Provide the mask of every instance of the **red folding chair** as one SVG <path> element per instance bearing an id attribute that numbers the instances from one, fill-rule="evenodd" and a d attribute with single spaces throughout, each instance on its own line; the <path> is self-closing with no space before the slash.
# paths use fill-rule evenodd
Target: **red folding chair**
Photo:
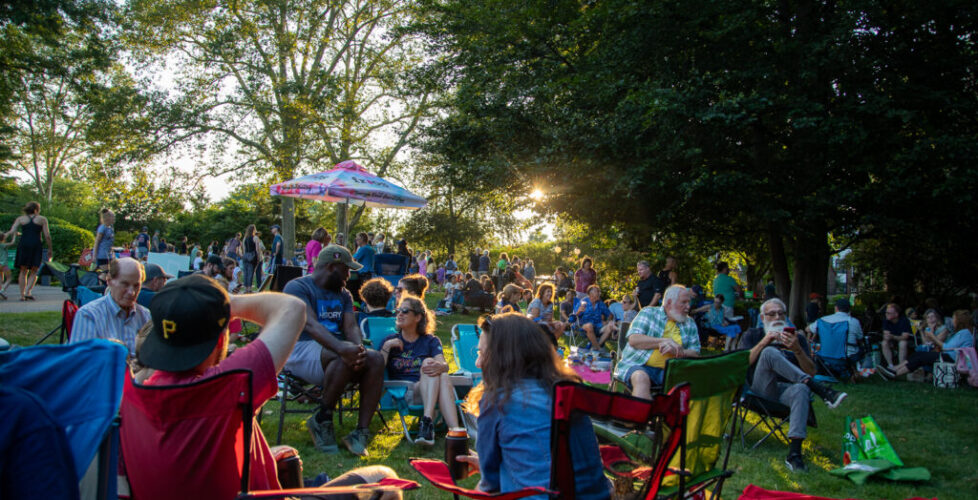
<path id="1" fill-rule="evenodd" d="M 550 489 L 539 487 L 528 487 L 515 492 L 490 493 L 459 487 L 452 478 L 447 465 L 442 461 L 426 459 L 414 459 L 410 463 L 419 473 L 437 487 L 454 494 L 456 498 L 460 495 L 470 498 L 511 500 L 533 495 L 547 494 L 573 500 L 575 489 L 574 470 L 570 442 L 571 416 L 580 413 L 599 418 L 610 419 L 628 425 L 658 427 L 665 424 L 670 431 L 660 446 L 657 456 L 638 473 L 647 478 L 640 498 L 652 499 L 656 497 L 662 480 L 666 475 L 669 462 L 680 448 L 684 451 L 685 421 L 689 411 L 689 385 L 675 386 L 668 394 L 656 394 L 651 401 L 623 394 L 615 393 L 573 382 L 558 382 L 554 387 L 554 402 L 552 416 L 551 455 L 552 459 Z"/>
<path id="2" fill-rule="evenodd" d="M 376 484 L 337 488 L 273 489 L 278 486 L 277 478 L 269 478 L 276 465 L 270 456 L 256 459 L 252 455 L 252 447 L 265 439 L 261 432 L 253 432 L 255 407 L 252 395 L 252 373 L 247 370 L 233 370 L 186 385 L 164 386 L 138 385 L 127 375 L 121 411 L 121 437 L 123 462 L 133 498 L 140 500 L 183 498 L 278 498 L 290 497 L 313 498 L 346 493 L 380 491 L 385 488 L 413 489 L 418 483 L 401 480 L 389 480 Z M 133 465 L 157 463 L 164 456 L 168 465 L 159 467 Z M 254 487 L 262 490 L 248 493 Z"/>

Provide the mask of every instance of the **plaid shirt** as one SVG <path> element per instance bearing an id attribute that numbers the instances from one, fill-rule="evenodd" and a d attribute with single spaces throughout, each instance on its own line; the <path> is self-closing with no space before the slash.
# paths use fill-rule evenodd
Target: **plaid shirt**
<path id="1" fill-rule="evenodd" d="M 96 338 L 107 339 L 117 339 L 128 347 L 130 355 L 135 355 L 137 333 L 142 326 L 151 320 L 149 309 L 136 303 L 133 310 L 128 313 L 115 303 L 110 294 L 106 293 L 103 297 L 92 301 L 79 309 L 75 316 L 69 343 L 75 343 Z"/>
<path id="2" fill-rule="evenodd" d="M 626 337 L 636 334 L 640 334 L 658 338 L 662 338 L 668 318 L 665 310 L 661 307 L 645 307 L 639 313 L 631 324 Z M 615 372 L 615 377 L 620 380 L 624 380 L 625 375 L 631 367 L 645 364 L 655 349 L 636 349 L 626 342 L 621 358 L 617 365 Z M 695 322 L 691 317 L 684 322 L 678 324 L 683 348 L 700 352 L 700 345 L 698 331 Z"/>

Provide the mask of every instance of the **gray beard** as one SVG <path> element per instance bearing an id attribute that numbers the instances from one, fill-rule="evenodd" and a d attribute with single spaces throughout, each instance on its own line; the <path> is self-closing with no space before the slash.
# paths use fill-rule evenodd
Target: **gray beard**
<path id="1" fill-rule="evenodd" d="M 764 332 L 769 333 L 773 331 L 779 331 L 777 332 L 783 331 L 787 325 L 786 321 L 776 320 L 769 323 L 765 322 L 763 324 Z"/>

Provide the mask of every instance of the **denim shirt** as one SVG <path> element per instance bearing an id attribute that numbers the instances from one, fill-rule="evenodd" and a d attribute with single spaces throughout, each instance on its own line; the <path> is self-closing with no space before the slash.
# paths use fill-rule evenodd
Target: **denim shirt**
<path id="1" fill-rule="evenodd" d="M 485 399 L 481 400 L 478 421 L 477 451 L 480 461 L 481 478 L 478 489 L 488 492 L 509 492 L 530 486 L 550 487 L 551 451 L 551 418 L 552 396 L 550 388 L 543 388 L 538 380 L 526 379 L 515 388 L 505 406 L 488 405 Z M 609 484 L 604 475 L 597 441 L 589 418 L 581 415 L 572 422 L 570 444 L 573 459 L 577 499 L 610 499 Z M 544 500 L 545 495 L 529 497 Z"/>
<path id="2" fill-rule="evenodd" d="M 974 347 L 974 338 L 969 329 L 961 329 L 944 343 L 943 348 L 946 352 L 945 354 L 955 361 L 957 360 L 957 351 L 950 349 L 955 349 L 965 347 Z"/>

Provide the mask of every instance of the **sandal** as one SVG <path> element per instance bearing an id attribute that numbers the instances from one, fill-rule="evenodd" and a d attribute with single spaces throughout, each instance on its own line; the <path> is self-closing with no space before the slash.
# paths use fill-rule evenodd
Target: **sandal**
<path id="1" fill-rule="evenodd" d="M 2 291 L 0 291 L 0 298 L 2 298 L 4 300 L 8 300 L 8 298 L 6 294 Z"/>
<path id="2" fill-rule="evenodd" d="M 33 301 L 36 300 L 32 295 L 25 295 L 25 300 Z"/>

